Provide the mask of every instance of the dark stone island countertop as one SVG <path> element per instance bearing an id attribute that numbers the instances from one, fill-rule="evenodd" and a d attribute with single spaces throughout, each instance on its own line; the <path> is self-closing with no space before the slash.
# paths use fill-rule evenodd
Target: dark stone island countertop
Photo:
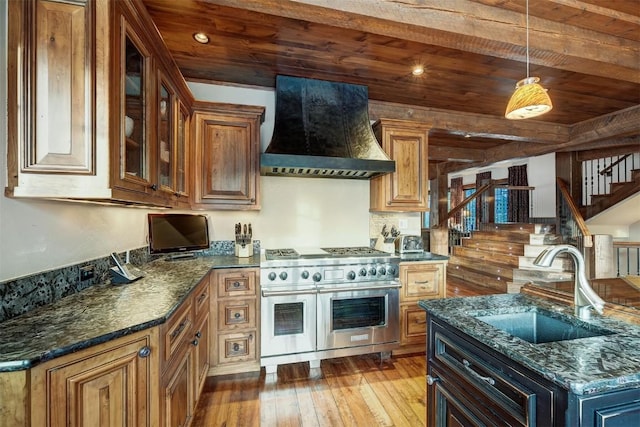
<path id="1" fill-rule="evenodd" d="M 233 256 L 211 256 L 176 261 L 156 260 L 141 267 L 146 274 L 144 278 L 126 285 L 100 284 L 64 298 L 52 304 L 39 308 L 22 315 L 0 323 L 0 372 L 28 369 L 39 363 L 131 333 L 164 323 L 206 274 L 212 269 L 246 267 L 259 267 L 259 256 L 240 258 Z"/>
<path id="2" fill-rule="evenodd" d="M 523 294 L 501 294 L 486 296 L 432 300 L 422 300 L 418 304 L 431 315 L 441 319 L 507 357 L 539 374 L 545 378 L 578 395 L 584 395 L 623 389 L 640 388 L 640 326 L 593 313 L 590 320 L 585 321 L 597 327 L 606 329 L 614 333 L 609 335 L 537 344 L 533 344 L 507 334 L 473 317 L 498 313 L 512 313 L 522 311 L 523 306 L 536 307 L 573 316 L 573 307 L 555 303 L 545 299 Z"/>

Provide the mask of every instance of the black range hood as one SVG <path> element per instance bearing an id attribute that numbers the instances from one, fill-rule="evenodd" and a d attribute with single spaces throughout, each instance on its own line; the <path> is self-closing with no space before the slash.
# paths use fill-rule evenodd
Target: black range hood
<path id="1" fill-rule="evenodd" d="M 272 140 L 260 159 L 261 175 L 311 177 L 365 179 L 395 171 L 395 164 L 383 151 L 373 133 L 368 114 L 368 90 L 365 86 L 285 76 L 277 76 L 276 85 L 276 108 L 274 130 Z"/>

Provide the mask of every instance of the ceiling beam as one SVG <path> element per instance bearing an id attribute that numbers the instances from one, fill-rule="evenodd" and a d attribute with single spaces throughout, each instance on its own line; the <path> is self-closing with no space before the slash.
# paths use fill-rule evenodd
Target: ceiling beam
<path id="1" fill-rule="evenodd" d="M 526 43 L 525 18 L 522 13 L 485 5 L 469 0 L 371 0 L 242 0 L 206 0 L 210 3 L 249 10 L 257 12 L 377 34 L 501 58 L 526 62 Z M 640 83 L 640 47 L 632 40 L 626 40 L 591 30 L 530 16 L 529 23 L 529 46 L 530 62 L 537 65 L 558 68 L 574 72 Z"/>

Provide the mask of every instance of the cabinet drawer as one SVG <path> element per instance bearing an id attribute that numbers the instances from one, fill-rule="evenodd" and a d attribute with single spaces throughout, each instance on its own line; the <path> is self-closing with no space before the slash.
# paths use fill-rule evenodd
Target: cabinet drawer
<path id="1" fill-rule="evenodd" d="M 191 299 L 189 299 L 182 304 L 165 325 L 163 337 L 164 353 L 163 352 L 165 362 L 169 361 L 173 355 L 178 351 L 184 341 L 189 338 L 188 336 L 193 322 L 192 317 L 192 308 Z"/>
<path id="2" fill-rule="evenodd" d="M 242 271 L 235 270 L 231 272 L 218 272 L 216 276 L 217 278 L 217 293 L 219 298 L 246 296 L 256 296 L 256 270 L 250 269 L 242 269 Z"/>
<path id="3" fill-rule="evenodd" d="M 255 316 L 256 310 L 256 300 L 255 299 L 228 300 L 222 301 L 218 306 L 218 328 L 222 331 L 243 328 L 256 328 L 256 322 Z"/>
<path id="4" fill-rule="evenodd" d="M 426 312 L 417 306 L 408 305 L 401 307 L 401 323 L 402 327 L 401 334 L 401 344 L 412 343 L 426 343 Z"/>
<path id="5" fill-rule="evenodd" d="M 431 265 L 425 264 L 410 265 L 401 266 L 401 281 L 403 285 L 402 292 L 402 301 L 416 301 L 420 299 L 444 297 L 444 284 L 442 279 L 443 275 L 443 267 L 439 264 Z"/>
<path id="6" fill-rule="evenodd" d="M 485 403 L 478 405 L 500 420 L 509 420 L 510 425 L 546 425 L 554 418 L 553 412 L 555 391 L 550 384 L 543 384 L 533 374 L 529 374 L 522 368 L 512 362 L 502 361 L 463 338 L 451 332 L 433 320 L 429 325 L 432 330 L 434 344 L 429 350 L 429 371 L 435 368 L 451 376 L 471 400 L 477 395 Z"/>
<path id="7" fill-rule="evenodd" d="M 256 359 L 256 346 L 255 331 L 251 331 L 247 332 L 241 333 L 219 334 L 218 338 L 218 360 L 219 364 L 249 361 Z"/>
<path id="8" fill-rule="evenodd" d="M 194 291 L 193 293 L 195 316 L 196 319 L 200 319 L 205 313 L 209 312 L 210 308 L 210 286 L 209 281 L 207 276 L 207 279 L 203 280 Z"/>

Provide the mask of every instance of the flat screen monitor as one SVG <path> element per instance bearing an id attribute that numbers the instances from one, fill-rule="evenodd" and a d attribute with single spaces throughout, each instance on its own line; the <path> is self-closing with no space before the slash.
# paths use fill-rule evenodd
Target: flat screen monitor
<path id="1" fill-rule="evenodd" d="M 186 214 L 148 214 L 149 234 L 149 246 L 151 254 L 160 254 L 165 253 L 172 254 L 183 253 L 192 255 L 194 251 L 208 249 L 210 244 L 208 229 L 208 221 L 206 215 Z"/>

